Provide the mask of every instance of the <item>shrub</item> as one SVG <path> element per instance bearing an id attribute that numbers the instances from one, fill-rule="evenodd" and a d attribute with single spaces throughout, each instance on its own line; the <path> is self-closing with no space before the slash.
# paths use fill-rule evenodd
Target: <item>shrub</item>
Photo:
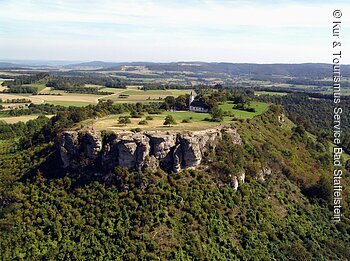
<path id="1" fill-rule="evenodd" d="M 130 117 L 133 118 L 141 118 L 142 116 L 139 112 L 135 111 L 133 111 L 130 113 Z"/>
<path id="2" fill-rule="evenodd" d="M 149 123 L 145 120 L 141 120 L 138 124 L 141 125 L 146 125 Z"/>
<path id="3" fill-rule="evenodd" d="M 175 120 L 172 115 L 168 115 L 168 117 L 167 115 L 163 124 L 164 125 L 168 125 L 170 127 L 172 125 L 173 125 L 177 124 Z"/>
<path id="4" fill-rule="evenodd" d="M 162 111 L 160 110 L 152 110 L 147 113 L 151 114 L 162 114 Z"/>
<path id="5" fill-rule="evenodd" d="M 120 125 L 121 124 L 125 124 L 124 125 L 131 123 L 131 121 L 129 117 L 127 116 L 120 116 L 118 121 Z"/>
<path id="6" fill-rule="evenodd" d="M 244 111 L 251 112 L 256 112 L 255 108 L 250 108 L 252 107 L 248 108 Z"/>

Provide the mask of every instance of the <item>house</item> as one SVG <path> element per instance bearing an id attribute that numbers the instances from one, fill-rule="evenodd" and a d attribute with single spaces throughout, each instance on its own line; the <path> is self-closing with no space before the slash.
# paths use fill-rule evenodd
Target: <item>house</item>
<path id="1" fill-rule="evenodd" d="M 202 101 L 194 100 L 194 97 L 191 92 L 189 99 L 189 109 L 190 111 L 199 112 L 208 112 L 209 110 L 209 106 Z"/>

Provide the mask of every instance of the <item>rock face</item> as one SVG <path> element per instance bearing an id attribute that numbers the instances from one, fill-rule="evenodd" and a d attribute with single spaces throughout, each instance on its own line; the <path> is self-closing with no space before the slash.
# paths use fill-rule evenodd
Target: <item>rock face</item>
<path id="1" fill-rule="evenodd" d="M 94 160 L 98 158 L 100 151 L 101 153 L 102 147 L 102 142 L 100 133 L 94 132 L 87 132 L 86 134 L 82 136 L 82 149 L 87 158 Z"/>
<path id="2" fill-rule="evenodd" d="M 65 131 L 60 138 L 58 143 L 60 155 L 63 165 L 64 169 L 71 165 L 71 159 L 75 158 L 79 154 L 78 145 L 79 140 L 78 139 L 78 132 L 72 131 Z"/>
<path id="3" fill-rule="evenodd" d="M 235 144 L 242 144 L 241 138 L 234 128 L 221 128 L 182 133 L 175 133 L 156 131 L 146 131 L 137 133 L 126 131 L 115 133 L 104 138 L 101 137 L 101 133 L 97 131 L 91 132 L 65 131 L 61 133 L 57 146 L 61 157 L 63 168 L 78 168 L 79 166 L 75 163 L 79 157 L 85 157 L 91 161 L 95 161 L 95 166 L 99 166 L 104 169 L 111 169 L 117 166 L 125 167 L 133 169 L 139 169 L 148 168 L 155 169 L 159 166 L 164 169 L 178 172 L 182 169 L 198 167 L 202 163 L 203 154 L 207 148 L 214 148 L 217 143 L 221 141 L 222 134 L 226 133 L 231 136 Z"/>

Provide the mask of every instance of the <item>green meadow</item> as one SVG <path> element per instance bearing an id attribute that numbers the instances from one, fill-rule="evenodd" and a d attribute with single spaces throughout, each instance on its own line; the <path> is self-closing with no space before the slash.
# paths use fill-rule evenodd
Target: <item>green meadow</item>
<path id="1" fill-rule="evenodd" d="M 261 114 L 267 110 L 269 104 L 260 102 L 252 102 L 251 107 L 255 108 L 256 112 L 249 112 L 233 109 L 233 104 L 229 103 L 224 103 L 218 106 L 224 111 L 228 112 L 231 116 L 225 116 L 222 122 L 210 122 L 211 115 L 208 113 L 202 113 L 186 111 L 166 111 L 160 114 L 145 114 L 138 118 L 130 118 L 131 123 L 125 125 L 117 123 L 120 116 L 129 116 L 129 113 L 118 115 L 111 115 L 95 120 L 88 120 L 84 122 L 85 126 L 92 126 L 96 129 L 103 130 L 116 130 L 121 129 L 125 130 L 138 128 L 152 130 L 198 130 L 213 127 L 224 124 L 228 125 L 235 122 L 232 118 L 241 119 L 249 119 Z M 172 126 L 163 126 L 164 120 L 167 115 L 171 115 L 176 120 L 176 124 Z M 147 120 L 147 124 L 141 126 L 139 121 L 146 120 L 147 116 L 152 117 L 152 120 Z"/>

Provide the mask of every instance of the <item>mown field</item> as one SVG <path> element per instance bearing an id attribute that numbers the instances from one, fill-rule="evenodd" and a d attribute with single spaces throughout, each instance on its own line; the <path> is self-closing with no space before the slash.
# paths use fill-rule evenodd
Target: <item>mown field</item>
<path id="1" fill-rule="evenodd" d="M 8 117 L 0 117 L 0 121 L 3 121 L 10 124 L 20 122 L 27 122 L 27 121 L 36 119 L 39 116 L 37 115 L 22 115 L 24 116 Z"/>
<path id="2" fill-rule="evenodd" d="M 103 99 L 105 100 L 109 99 L 114 101 L 116 103 L 133 103 L 140 102 L 145 103 L 157 101 L 162 101 L 167 96 L 172 96 L 176 97 L 183 94 L 189 93 L 194 90 L 150 90 L 146 91 L 137 89 L 140 87 L 138 86 L 130 86 L 126 89 L 106 88 L 101 89 L 101 92 L 114 92 L 111 95 L 87 94 L 65 93 L 64 91 L 56 90 L 52 90 L 43 84 L 31 84 L 30 86 L 37 87 L 40 95 L 22 94 L 17 94 L 13 93 L 9 94 L 5 93 L 0 93 L 0 99 L 12 99 L 23 98 L 30 99 L 32 103 L 39 104 L 47 103 L 56 105 L 67 106 L 85 106 L 91 104 L 97 104 L 99 100 Z M 90 85 L 86 87 L 99 87 L 95 85 Z"/>
<path id="3" fill-rule="evenodd" d="M 135 89 L 136 88 L 129 88 L 125 90 L 116 89 L 114 89 L 119 91 L 115 93 L 115 94 L 103 97 L 105 98 L 103 99 L 110 99 L 117 103 L 130 102 L 147 102 L 162 101 L 165 97 L 170 96 L 178 97 L 177 96 L 191 93 L 192 90 L 147 90 L 147 91 Z M 102 90 L 105 91 L 113 91 L 112 88 L 106 88 Z"/>
<path id="4" fill-rule="evenodd" d="M 210 119 L 210 113 L 200 113 L 185 111 L 170 111 L 159 114 L 145 114 L 140 118 L 131 118 L 131 123 L 125 125 L 117 123 L 120 116 L 129 116 L 129 114 L 115 115 L 111 115 L 95 120 L 88 120 L 82 123 L 87 128 L 93 128 L 99 130 L 128 130 L 137 128 L 149 130 L 199 130 L 217 126 L 223 124 L 227 125 L 233 123 L 233 116 L 225 116 L 223 122 L 211 122 L 205 119 Z M 267 103 L 257 102 L 252 102 L 251 107 L 255 108 L 257 112 L 249 112 L 232 109 L 233 104 L 225 103 L 219 106 L 221 108 L 225 111 L 232 113 L 238 119 L 249 119 L 264 112 L 269 106 Z M 163 125 L 166 115 L 172 115 L 177 124 L 170 126 L 165 126 Z M 146 125 L 139 124 L 141 120 L 146 120 L 147 115 L 153 118 L 152 120 L 148 120 Z M 190 121 L 186 123 L 182 122 L 184 120 Z"/>
<path id="5" fill-rule="evenodd" d="M 8 117 L 0 116 L 0 121 L 3 121 L 7 123 L 11 124 L 19 122 L 24 122 L 24 123 L 30 120 L 38 119 L 37 118 L 41 115 L 36 114 L 34 115 L 30 115 L 14 116 Z M 53 117 L 53 115 L 44 115 L 49 118 Z"/>

